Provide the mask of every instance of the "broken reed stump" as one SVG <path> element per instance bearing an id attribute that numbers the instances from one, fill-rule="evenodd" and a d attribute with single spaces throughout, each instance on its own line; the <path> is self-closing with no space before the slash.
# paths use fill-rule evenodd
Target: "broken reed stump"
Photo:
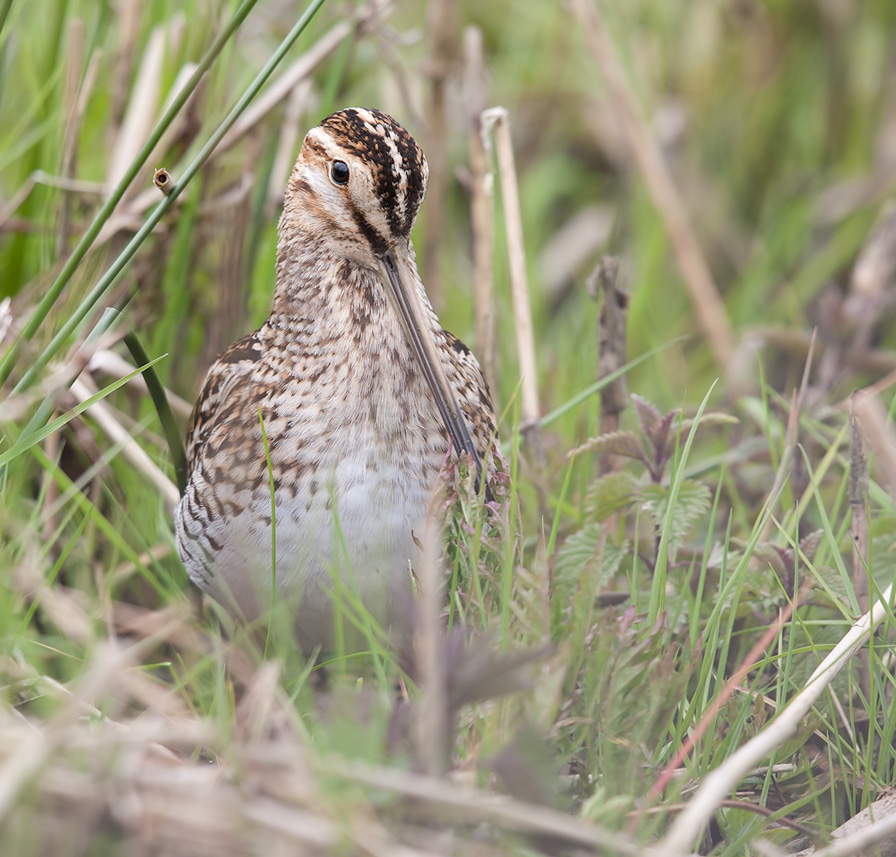
<path id="1" fill-rule="evenodd" d="M 586 282 L 589 294 L 595 300 L 601 302 L 598 320 L 598 343 L 599 347 L 597 369 L 598 381 L 607 378 L 626 364 L 626 338 L 627 316 L 630 297 L 627 291 L 618 285 L 618 259 L 609 255 L 600 259 Z M 621 375 L 605 385 L 601 392 L 601 410 L 599 436 L 619 431 L 619 416 L 628 404 L 628 394 L 625 376 Z M 621 469 L 621 459 L 619 455 L 607 454 L 598 457 L 598 474 L 602 475 Z"/>

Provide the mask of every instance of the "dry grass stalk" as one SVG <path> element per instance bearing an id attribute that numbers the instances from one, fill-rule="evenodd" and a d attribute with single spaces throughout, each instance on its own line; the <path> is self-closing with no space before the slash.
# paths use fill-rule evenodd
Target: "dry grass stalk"
<path id="1" fill-rule="evenodd" d="M 80 119 L 78 115 L 78 96 L 81 86 L 81 75 L 83 62 L 85 30 L 83 20 L 76 18 L 70 22 L 67 40 L 67 55 L 63 85 L 65 112 L 63 118 L 63 143 L 60 167 L 60 177 L 71 178 L 76 175 L 77 155 L 77 142 L 79 137 Z M 57 229 L 56 256 L 62 256 L 67 246 L 70 229 L 71 210 L 70 197 L 63 194 L 60 207 Z"/>
<path id="2" fill-rule="evenodd" d="M 111 349 L 121 340 L 121 334 L 106 332 L 89 343 L 81 341 L 72 348 L 64 361 L 52 362 L 41 381 L 32 388 L 22 392 L 9 394 L 3 402 L 3 417 L 11 422 L 29 418 L 32 409 L 49 396 L 58 395 L 68 389 L 72 379 L 81 375 L 88 366 L 94 353 Z M 12 320 L 10 335 L 17 335 L 19 331 L 18 318 Z M 135 371 L 133 367 L 128 371 Z"/>
<path id="3" fill-rule="evenodd" d="M 181 150 L 188 148 L 203 124 L 203 102 L 208 82 L 208 76 L 201 79 L 191 93 L 177 115 L 162 135 L 154 152 L 164 153 L 174 146 Z M 159 114 L 160 119 L 188 84 L 197 70 L 198 64 L 194 62 L 186 62 L 180 68 L 169 90 Z"/>
<path id="4" fill-rule="evenodd" d="M 42 170 L 37 170 L 30 175 L 0 211 L 0 231 L 7 231 L 14 215 L 31 193 L 35 186 L 42 185 L 59 189 L 68 193 L 102 196 L 106 193 L 106 187 L 101 183 L 50 175 Z"/>
<path id="5" fill-rule="evenodd" d="M 118 20 L 118 48 L 115 53 L 111 86 L 111 127 L 119 127 L 126 107 L 130 81 L 133 79 L 132 70 L 137 56 L 136 43 L 140 28 L 140 17 L 142 0 L 122 0 L 113 7 Z M 110 145 L 114 142 L 109 140 Z"/>
<path id="6" fill-rule="evenodd" d="M 741 340 L 735 362 L 745 367 L 755 365 L 756 354 L 764 350 L 774 349 L 780 351 L 785 358 L 805 360 L 815 335 L 808 332 L 782 326 L 762 325 L 745 331 Z M 892 372 L 893 377 L 881 379 L 868 389 L 882 389 L 893 384 L 896 377 L 896 352 L 879 347 L 871 348 L 856 345 L 842 355 L 842 364 L 838 364 L 841 370 L 857 374 L 885 375 Z"/>
<path id="7" fill-rule="evenodd" d="M 348 20 L 340 21 L 279 75 L 251 104 L 224 137 L 209 157 L 209 161 L 231 148 L 291 94 L 300 83 L 310 76 L 317 66 L 333 53 L 343 40 L 356 33 L 358 29 L 368 26 L 378 13 L 380 4 L 373 2 L 360 7 Z"/>
<path id="8" fill-rule="evenodd" d="M 877 397 L 861 391 L 854 395 L 854 412 L 867 442 L 875 457 L 875 463 L 881 472 L 882 480 L 892 495 L 896 497 L 896 434 L 889 425 L 886 411 Z"/>
<path id="9" fill-rule="evenodd" d="M 155 485 L 164 499 L 170 514 L 180 498 L 178 489 L 120 423 L 109 405 L 101 400 L 91 405 L 87 410 L 112 442 L 120 445 L 124 456 L 140 472 Z M 98 391 L 89 380 L 76 379 L 71 386 L 71 391 L 80 402 L 85 402 Z"/>
<path id="10" fill-rule="evenodd" d="M 87 370 L 92 373 L 100 373 L 112 378 L 119 379 L 131 374 L 137 368 L 114 351 L 107 349 L 99 349 L 92 354 L 87 365 Z M 185 419 L 190 417 L 193 405 L 166 387 L 166 396 L 175 414 Z M 145 379 L 141 373 L 132 377 L 125 386 L 134 389 L 143 395 L 148 395 L 148 390 Z"/>
<path id="11" fill-rule="evenodd" d="M 64 634 L 66 638 L 85 644 L 93 641 L 95 637 L 92 619 L 87 614 L 83 593 L 75 592 L 58 584 L 49 585 L 32 556 L 26 554 L 16 569 L 12 570 L 10 581 L 16 590 L 21 593 L 29 604 L 37 604 L 42 615 Z M 32 535 L 37 542 L 43 533 L 38 531 Z"/>
<path id="12" fill-rule="evenodd" d="M 58 483 L 51 472 L 45 471 L 42 476 L 42 490 L 46 496 L 45 509 L 53 509 L 58 501 L 60 491 Z M 46 438 L 43 444 L 44 453 L 49 461 L 58 461 L 61 445 L 61 437 L 59 432 L 54 432 Z M 55 530 L 58 524 L 55 514 L 51 514 L 45 517 L 45 521 L 51 531 Z"/>
<path id="13" fill-rule="evenodd" d="M 508 111 L 501 107 L 488 110 L 483 116 L 484 125 L 493 127 L 502 195 L 510 274 L 521 377 L 522 421 L 525 426 L 538 421 L 540 414 L 534 340 L 520 205 Z"/>
<path id="14" fill-rule="evenodd" d="M 823 848 L 811 848 L 799 852 L 795 857 L 851 857 L 855 855 L 873 854 L 877 857 L 896 857 L 896 794 L 890 793 L 877 800 L 848 820 L 833 832 L 831 845 Z"/>
<path id="15" fill-rule="evenodd" d="M 217 216 L 213 215 L 210 221 L 211 242 L 219 246 L 213 253 L 217 267 L 215 307 L 209 315 L 205 338 L 199 360 L 199 366 L 207 367 L 227 345 L 243 332 L 247 310 L 244 279 L 246 275 L 244 253 L 251 215 L 253 183 L 252 177 L 253 169 L 260 157 L 263 143 L 259 135 L 253 135 L 247 139 L 241 151 L 243 162 L 240 180 L 233 189 L 232 203 L 225 212 L 219 209 Z"/>
<path id="16" fill-rule="evenodd" d="M 457 30 L 456 4 L 451 0 L 432 0 L 428 5 L 427 35 L 429 46 L 427 53 L 427 71 L 430 85 L 426 111 L 426 155 L 430 170 L 427 190 L 428 204 L 426 210 L 423 256 L 423 279 L 427 286 L 427 291 L 434 305 L 439 308 L 443 299 L 444 287 L 441 274 L 441 247 L 445 231 L 448 181 L 446 109 L 448 82 L 454 59 Z"/>
<path id="17" fill-rule="evenodd" d="M 266 198 L 266 205 L 269 212 L 274 213 L 283 205 L 284 188 L 296 157 L 302 118 L 309 100 L 312 88 L 311 78 L 306 77 L 298 82 L 289 95 L 286 103 L 276 151 L 272 167 Z"/>
<path id="18" fill-rule="evenodd" d="M 419 67 L 410 68 L 402 48 L 402 36 L 393 28 L 384 26 L 385 21 L 379 20 L 369 27 L 376 42 L 381 63 L 391 79 L 387 91 L 392 92 L 400 105 L 407 128 L 422 129 L 421 134 L 425 132 L 426 124 L 425 111 L 421 105 L 424 95 L 419 84 L 421 77 Z M 385 1 L 382 5 L 384 10 L 392 5 Z M 423 146 L 428 150 L 428 145 Z"/>
<path id="19" fill-rule="evenodd" d="M 327 769 L 346 779 L 394 792 L 414 801 L 406 807 L 409 812 L 414 809 L 436 811 L 444 825 L 456 820 L 464 825 L 490 824 L 527 834 L 554 837 L 563 842 L 603 853 L 647 857 L 676 857 L 687 852 L 657 849 L 636 845 L 623 834 L 610 831 L 598 825 L 543 806 L 534 805 L 478 789 L 462 788 L 444 780 L 384 767 L 377 767 L 359 762 L 331 758 L 326 761 Z"/>
<path id="20" fill-rule="evenodd" d="M 131 637 L 135 635 L 142 640 L 150 637 L 174 645 L 181 653 L 191 653 L 206 654 L 212 649 L 209 641 L 194 625 L 187 621 L 192 614 L 192 607 L 187 604 L 176 604 L 153 610 L 122 602 L 116 601 L 111 604 L 111 620 L 109 624 L 110 635 Z"/>
<path id="21" fill-rule="evenodd" d="M 160 86 L 165 48 L 167 26 L 158 26 L 152 32 L 147 43 L 122 123 L 112 147 L 106 175 L 106 186 L 112 189 L 119 183 L 150 133 L 156 118 L 160 92 Z"/>
<path id="22" fill-rule="evenodd" d="M 90 98 L 92 96 L 97 79 L 102 59 L 102 53 L 98 48 L 92 54 L 79 88 L 73 119 L 74 123 L 72 127 L 76 134 L 70 144 L 76 151 L 78 142 L 78 132 L 83 122 Z"/>
<path id="23" fill-rule="evenodd" d="M 728 375 L 735 352 L 736 339 L 725 308 L 693 229 L 682 199 L 667 169 L 652 133 L 628 84 L 622 64 L 601 17 L 591 0 L 569 0 L 573 11 L 583 26 L 588 43 L 595 61 L 605 79 L 615 111 L 627 137 L 636 161 L 656 207 L 662 218 L 681 272 L 689 292 L 702 331 L 722 372 Z"/>
<path id="24" fill-rule="evenodd" d="M 465 65 L 464 100 L 468 110 L 468 148 L 471 174 L 470 189 L 470 201 L 474 279 L 474 298 L 476 349 L 484 377 L 490 388 L 494 400 L 497 390 L 497 348 L 493 267 L 494 239 L 494 196 L 487 134 L 483 132 L 480 116 L 485 106 L 482 32 L 476 27 L 471 26 L 466 29 L 464 36 Z M 496 408 L 500 412 L 499 402 L 493 401 Z"/>
<path id="25" fill-rule="evenodd" d="M 545 458 L 540 423 L 540 408 L 538 392 L 534 337 L 525 254 L 521 212 L 508 111 L 498 106 L 482 113 L 484 128 L 493 127 L 500 180 L 513 302 L 518 355 L 521 377 L 521 432 L 531 451 L 540 498 L 540 507 L 545 510 L 544 466 Z"/>
<path id="26" fill-rule="evenodd" d="M 690 847 L 698 838 L 720 803 L 753 768 L 784 743 L 793 737 L 815 703 L 840 671 L 866 642 L 875 628 L 889 613 L 893 589 L 892 583 L 881 595 L 870 611 L 859 618 L 810 676 L 803 688 L 768 726 L 742 746 L 719 766 L 704 777 L 694 797 L 674 823 L 661 843 L 661 850 L 681 851 Z"/>
<path id="27" fill-rule="evenodd" d="M 415 632 L 415 665 L 419 672 L 420 699 L 415 708 L 415 731 L 416 757 L 421 770 L 431 776 L 439 776 L 446 770 L 450 748 L 445 744 L 446 736 L 451 734 L 450 724 L 446 722 L 447 712 L 444 653 L 441 641 L 443 636 L 440 614 L 445 597 L 439 572 L 439 556 L 442 537 L 442 526 L 438 517 L 444 501 L 443 493 L 439 491 L 431 503 L 425 526 L 423 541 L 423 557 L 419 567 L 420 593 L 416 603 L 417 617 Z"/>
<path id="28" fill-rule="evenodd" d="M 160 561 L 174 554 L 174 546 L 166 542 L 155 545 L 147 551 L 140 553 L 135 561 L 126 560 L 118 565 L 106 580 L 111 583 L 119 583 L 129 578 L 140 571 L 138 563 L 143 566 Z"/>
<path id="29" fill-rule="evenodd" d="M 537 260 L 537 268 L 539 284 L 546 298 L 552 314 L 557 312 L 575 289 L 580 279 L 580 274 L 608 242 L 614 229 L 616 213 L 614 207 L 606 204 L 593 204 L 585 206 L 570 214 L 562 225 L 552 234 L 541 248 Z"/>
<path id="30" fill-rule="evenodd" d="M 896 209 L 888 206 L 881 213 L 865 244 L 859 253 L 850 276 L 849 291 L 844 307 L 845 312 L 860 327 L 872 328 L 881 321 L 878 314 L 884 311 L 893 303 L 896 286 Z M 860 335 L 864 334 L 862 344 L 868 344 L 868 335 L 863 330 Z"/>

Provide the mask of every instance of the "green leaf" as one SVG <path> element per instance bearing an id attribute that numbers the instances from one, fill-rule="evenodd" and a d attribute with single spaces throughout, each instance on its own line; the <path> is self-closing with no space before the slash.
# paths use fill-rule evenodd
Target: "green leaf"
<path id="1" fill-rule="evenodd" d="M 767 543 L 757 543 L 753 549 L 752 554 L 753 558 L 764 564 L 770 566 L 775 572 L 779 578 L 783 579 L 787 573 L 788 569 L 788 565 L 787 558 L 774 545 Z M 789 564 L 792 569 L 792 557 L 791 556 Z"/>
<path id="2" fill-rule="evenodd" d="M 635 407 L 641 429 L 644 434 L 649 435 L 661 420 L 662 416 L 659 410 L 653 404 L 642 397 L 633 393 L 631 399 Z"/>
<path id="3" fill-rule="evenodd" d="M 158 358 L 119 379 L 54 420 L 40 428 L 20 438 L 8 449 L 0 455 L 0 467 L 5 465 L 47 437 L 60 429 L 97 402 L 103 399 L 167 355 L 160 355 Z"/>
<path id="4" fill-rule="evenodd" d="M 135 330 L 125 335 L 124 341 L 138 365 L 144 364 L 144 378 L 165 435 L 175 473 L 178 490 L 181 495 L 185 493 L 188 477 L 186 457 L 181 433 L 168 401 L 166 392 Z"/>
<path id="5" fill-rule="evenodd" d="M 708 427 L 737 424 L 740 423 L 738 419 L 732 415 L 721 412 L 709 412 L 702 415 L 696 425 L 701 429 Z M 678 442 L 683 443 L 695 425 L 695 418 L 686 418 L 681 421 L 680 432 L 678 436 Z M 672 435 L 667 439 L 666 446 L 667 453 L 673 449 L 676 442 L 676 436 Z"/>
<path id="6" fill-rule="evenodd" d="M 669 546 L 670 555 L 674 556 L 676 550 L 681 545 L 691 528 L 701 515 L 705 514 L 711 504 L 711 492 L 707 486 L 693 480 L 682 480 L 676 504 L 670 519 Z M 651 514 L 657 527 L 661 525 L 666 515 L 670 487 L 651 483 L 638 488 L 636 499 L 641 504 L 641 508 Z"/>
<path id="7" fill-rule="evenodd" d="M 632 458 L 646 462 L 646 455 L 640 437 L 633 431 L 619 431 L 604 434 L 588 440 L 568 453 L 570 458 L 581 453 L 590 452 L 600 454 L 613 454 Z"/>
<path id="8" fill-rule="evenodd" d="M 816 554 L 821 544 L 824 537 L 824 529 L 818 529 L 804 536 L 800 541 L 800 549 L 810 562 L 813 562 Z"/>
<path id="9" fill-rule="evenodd" d="M 617 471 L 601 477 L 594 481 L 588 490 L 585 503 L 587 516 L 598 521 L 606 520 L 610 515 L 632 504 L 636 499 L 636 493 L 642 485 L 640 480 L 627 471 Z"/>
<path id="10" fill-rule="evenodd" d="M 601 540 L 606 528 L 599 524 L 590 524 L 566 539 L 558 551 L 554 573 L 555 584 L 562 589 L 574 586 L 580 577 L 582 572 L 589 563 L 600 563 L 600 573 L 597 579 L 598 587 L 617 571 L 624 556 L 630 552 L 627 542 L 619 546 L 606 541 L 601 552 Z"/>

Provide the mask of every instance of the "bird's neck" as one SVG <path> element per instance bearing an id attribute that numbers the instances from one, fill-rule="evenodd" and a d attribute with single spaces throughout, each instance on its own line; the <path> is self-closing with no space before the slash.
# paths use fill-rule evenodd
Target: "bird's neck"
<path id="1" fill-rule="evenodd" d="M 278 246 L 277 277 L 269 324 L 289 327 L 291 319 L 313 319 L 316 330 L 326 330 L 330 338 L 348 337 L 357 342 L 377 330 L 379 335 L 387 338 L 400 333 L 399 322 L 388 304 L 382 281 L 376 272 L 369 267 L 334 250 L 326 241 L 293 234 L 287 242 L 282 239 Z"/>

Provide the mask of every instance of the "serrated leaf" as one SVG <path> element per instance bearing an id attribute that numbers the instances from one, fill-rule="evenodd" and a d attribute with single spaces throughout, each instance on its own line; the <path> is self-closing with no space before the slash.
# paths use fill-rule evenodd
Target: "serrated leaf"
<path id="1" fill-rule="evenodd" d="M 559 549 L 554 570 L 554 581 L 557 586 L 568 589 L 576 584 L 586 566 L 590 563 L 600 562 L 600 573 L 597 581 L 598 587 L 617 571 L 622 559 L 628 552 L 627 542 L 620 547 L 606 541 L 601 552 L 600 547 L 605 528 L 599 524 L 590 524 L 567 538 Z"/>
<path id="2" fill-rule="evenodd" d="M 613 454 L 646 461 L 646 454 L 639 436 L 635 433 L 630 431 L 617 431 L 619 432 L 606 433 L 590 439 L 570 452 L 567 456 L 572 457 L 584 452 L 590 452 L 600 454 Z"/>
<path id="3" fill-rule="evenodd" d="M 896 553 L 896 533 L 885 532 L 872 537 L 870 551 L 875 560 L 871 568 L 873 577 L 882 589 L 889 584 L 892 574 L 893 560 Z M 873 527 L 875 522 L 871 522 Z"/>
<path id="4" fill-rule="evenodd" d="M 606 520 L 610 515 L 630 505 L 636 501 L 636 494 L 642 483 L 633 475 L 626 471 L 618 471 L 601 476 L 590 485 L 586 497 L 585 507 L 587 516 L 598 521 Z"/>
<path id="5" fill-rule="evenodd" d="M 711 502 L 711 493 L 708 487 L 693 480 L 683 480 L 680 486 L 676 504 L 669 519 L 669 554 L 672 558 L 696 520 L 708 510 Z M 669 487 L 653 483 L 639 487 L 636 493 L 636 499 L 640 502 L 642 510 L 647 511 L 653 519 L 657 528 L 663 525 L 667 512 L 669 496 Z"/>
<path id="6" fill-rule="evenodd" d="M 815 555 L 822 542 L 824 536 L 824 532 L 821 528 L 804 536 L 800 541 L 800 549 L 811 563 L 814 559 Z"/>
<path id="7" fill-rule="evenodd" d="M 759 543 L 754 546 L 751 556 L 755 559 L 762 563 L 770 566 L 775 572 L 779 579 L 784 579 L 787 572 L 787 559 L 776 546 L 768 543 Z M 792 560 L 790 564 L 792 567 Z"/>
<path id="8" fill-rule="evenodd" d="M 676 409 L 665 414 L 648 433 L 648 438 L 652 446 L 654 453 L 654 457 L 658 458 L 655 452 L 667 449 L 670 438 L 674 441 L 674 433 L 670 435 L 670 430 L 673 424 L 678 419 L 680 411 Z"/>
<path id="9" fill-rule="evenodd" d="M 641 429 L 644 434 L 649 436 L 661 418 L 660 411 L 651 403 L 642 397 L 633 393 L 630 397 L 635 407 Z"/>

